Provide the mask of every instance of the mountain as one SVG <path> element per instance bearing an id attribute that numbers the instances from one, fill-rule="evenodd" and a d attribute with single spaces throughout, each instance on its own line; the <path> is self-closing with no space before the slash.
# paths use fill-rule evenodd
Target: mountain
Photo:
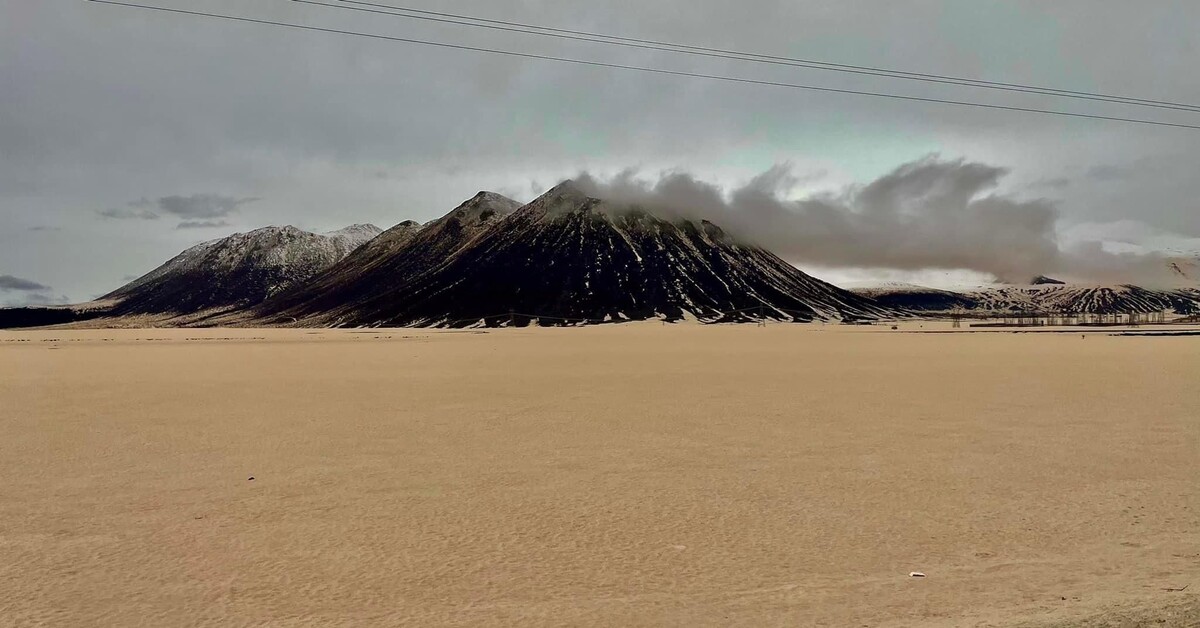
<path id="1" fill-rule="evenodd" d="M 491 192 L 480 192 L 444 216 L 423 225 L 410 221 L 401 222 L 311 280 L 262 303 L 252 314 L 267 322 L 280 323 L 306 319 L 332 324 L 356 319 L 362 303 L 388 300 L 408 286 L 411 280 L 445 261 L 491 226 L 510 214 L 520 206 L 519 202 Z"/>
<path id="2" fill-rule="evenodd" d="M 592 321 L 695 317 L 705 321 L 743 320 L 759 316 L 798 321 L 883 318 L 896 312 L 807 275 L 764 249 L 737 242 L 711 223 L 660 219 L 636 208 L 617 207 L 583 193 L 568 181 L 468 238 L 430 239 L 461 244 L 446 246 L 432 263 L 421 243 L 439 223 L 424 226 L 394 257 L 420 256 L 421 263 L 409 269 L 397 260 L 377 263 L 403 276 L 380 288 L 362 272 L 338 295 L 357 294 L 360 299 L 331 298 L 330 307 L 288 311 L 308 314 L 303 323 L 354 326 L 412 325 L 461 327 L 479 323 L 558 324 Z M 469 221 L 447 230 L 455 233 Z"/>
<path id="3" fill-rule="evenodd" d="M 351 245 L 352 249 L 379 236 L 383 232 L 380 228 L 372 224 L 361 223 L 350 225 L 341 229 L 322 233 L 325 237 L 344 242 Z"/>
<path id="4" fill-rule="evenodd" d="M 1060 284 L 1056 285 L 1022 286 L 1006 286 L 977 291 L 969 295 L 977 302 L 977 309 L 1000 311 L 1031 310 L 1067 313 L 1143 313 L 1169 311 L 1181 314 L 1200 312 L 1200 290 L 1188 289 L 1152 289 L 1129 285 L 1097 286 Z"/>
<path id="5" fill-rule="evenodd" d="M 1032 311 L 1063 313 L 1144 313 L 1170 311 L 1179 314 L 1189 314 L 1200 312 L 1200 289 L 1190 288 L 1151 289 L 1130 285 L 1096 286 L 1055 283 L 1043 283 L 1029 286 L 1000 286 L 962 291 L 946 291 L 916 286 L 887 289 L 857 289 L 856 293 L 874 298 L 885 305 L 920 312 L 944 312 L 959 311 L 996 312 Z"/>
<path id="6" fill-rule="evenodd" d="M 117 316 L 135 314 L 188 314 L 215 309 L 228 309 L 253 305 L 280 291 L 306 280 L 337 262 L 364 243 L 379 234 L 380 230 L 372 225 L 355 225 L 325 234 L 315 234 L 290 226 L 268 227 L 207 242 L 191 247 L 144 276 L 100 298 L 113 304 L 107 315 Z"/>
<path id="7" fill-rule="evenodd" d="M 949 290 L 936 289 L 917 285 L 892 283 L 878 286 L 850 289 L 853 293 L 870 298 L 887 307 L 904 310 L 921 311 L 949 311 L 974 309 L 978 306 L 975 299 L 966 294 Z"/>
<path id="8" fill-rule="evenodd" d="M 68 306 L 21 306 L 0 308 L 0 329 L 12 329 L 64 324 L 80 322 L 96 317 L 89 312 L 77 310 Z"/>
<path id="9" fill-rule="evenodd" d="M 1030 283 L 1032 285 L 1065 285 L 1066 282 L 1042 275 L 1040 275 L 1032 279 Z"/>

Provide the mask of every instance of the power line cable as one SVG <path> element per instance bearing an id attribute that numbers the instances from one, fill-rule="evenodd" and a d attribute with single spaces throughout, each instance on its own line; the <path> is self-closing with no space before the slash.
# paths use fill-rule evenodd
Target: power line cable
<path id="1" fill-rule="evenodd" d="M 625 37 L 498 20 L 355 0 L 338 0 L 342 5 L 306 0 L 290 0 L 299 3 L 413 19 L 602 44 L 775 65 L 984 89 L 1033 94 L 1200 113 L 1200 105 L 1196 105 L 1138 98 L 941 75 L 776 56 Z"/>
<path id="2" fill-rule="evenodd" d="M 950 105 L 1088 119 L 1122 122 L 1154 126 L 1200 130 L 1200 125 L 1072 112 L 955 100 L 836 88 L 664 69 L 520 52 L 450 43 L 392 36 L 267 20 L 108 0 L 86 0 L 93 3 L 178 14 L 281 27 L 316 32 L 354 36 L 373 39 L 492 54 L 512 57 L 553 61 L 578 65 L 635 71 L 645 73 L 704 79 L 733 83 L 768 86 L 822 92 L 865 96 L 879 98 Z"/>

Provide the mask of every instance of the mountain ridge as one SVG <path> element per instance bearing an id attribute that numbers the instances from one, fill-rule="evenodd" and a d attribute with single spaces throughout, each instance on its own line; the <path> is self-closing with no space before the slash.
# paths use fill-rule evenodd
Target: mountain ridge
<path id="1" fill-rule="evenodd" d="M 1170 311 L 1180 315 L 1200 313 L 1200 288 L 1185 287 L 1156 289 L 1127 284 L 1105 285 L 1043 283 L 1024 286 L 1007 285 L 965 290 L 941 290 L 919 286 L 883 288 L 856 288 L 853 292 L 874 298 L 883 304 L 916 312 L 943 313 L 960 311 L 989 312 L 1039 311 L 1069 314 L 1084 313 L 1093 314 L 1146 313 Z"/>
<path id="2" fill-rule="evenodd" d="M 310 320 L 324 324 L 348 316 L 359 302 L 400 291 L 409 281 L 441 263 L 495 222 L 511 214 L 520 204 L 494 192 L 481 191 L 443 216 L 420 225 L 412 221 L 401 222 L 305 283 L 264 302 L 246 314 L 254 319 L 281 324 L 302 320 Z"/>
<path id="3" fill-rule="evenodd" d="M 785 320 L 827 320 L 884 318 L 896 312 L 809 276 L 761 248 L 738 244 L 711 221 L 663 220 L 637 207 L 621 207 L 587 195 L 567 180 L 488 227 L 442 261 L 389 292 L 375 295 L 348 307 L 315 315 L 308 323 L 349 326 L 411 325 L 418 326 L 466 326 L 476 324 L 549 324 L 659 318 L 678 320 L 690 315 L 707 321 L 749 319 L 751 315 L 729 315 L 739 310 L 762 310 L 764 316 Z M 507 312 L 519 313 L 521 321 L 511 320 Z"/>
<path id="4" fill-rule="evenodd" d="M 109 314 L 116 315 L 143 314 L 191 314 L 208 309 L 244 307 L 260 302 L 275 293 L 307 279 L 341 259 L 381 232 L 372 225 L 355 225 L 327 234 L 316 234 L 290 225 L 265 227 L 212 240 L 190 247 L 150 272 L 103 296 L 98 300 L 114 302 Z"/>

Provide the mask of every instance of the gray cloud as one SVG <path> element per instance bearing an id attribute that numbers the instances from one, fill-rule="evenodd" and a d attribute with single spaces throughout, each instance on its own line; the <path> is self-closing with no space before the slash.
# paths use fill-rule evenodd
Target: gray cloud
<path id="1" fill-rule="evenodd" d="M 222 220 L 187 220 L 179 223 L 176 228 L 179 229 L 194 229 L 217 228 L 227 227 L 231 225 L 229 222 Z"/>
<path id="2" fill-rule="evenodd" d="M 129 203 L 124 207 L 98 210 L 100 216 L 111 219 L 128 219 L 151 220 L 157 219 L 168 214 L 185 220 L 177 228 L 192 228 L 212 226 L 226 226 L 227 222 L 212 220 L 226 217 L 236 212 L 244 205 L 261 200 L 257 198 L 238 198 L 214 194 L 196 194 L 188 196 L 173 195 L 151 200 L 144 197 Z"/>
<path id="3" fill-rule="evenodd" d="M 109 219 L 126 220 L 130 219 L 139 220 L 155 220 L 161 217 L 152 210 L 147 208 L 140 207 L 132 203 L 127 206 L 119 208 L 110 208 L 102 210 L 97 210 L 98 215 L 104 218 Z"/>
<path id="4" fill-rule="evenodd" d="M 1040 179 L 1029 186 L 1033 189 L 1040 189 L 1063 190 L 1071 186 L 1071 179 L 1064 177 L 1056 177 L 1058 178 Z"/>
<path id="5" fill-rule="evenodd" d="M 901 166 L 867 184 L 849 186 L 838 192 L 815 194 L 792 200 L 787 194 L 799 183 L 788 165 L 777 166 L 728 191 L 683 172 L 671 172 L 654 179 L 641 179 L 630 169 L 604 180 L 585 172 L 576 179 L 583 189 L 620 207 L 634 205 L 665 215 L 711 220 L 742 239 L 757 243 L 796 263 L 831 267 L 924 270 L 929 269 L 968 270 L 986 273 L 1005 281 L 1023 282 L 1038 274 L 1064 272 L 1083 279 L 1106 280 L 1165 273 L 1161 258 L 1151 255 L 1110 253 L 1094 242 L 1079 243 L 1067 249 L 1059 244 L 1056 227 L 1060 215 L 1052 202 L 1043 199 L 1021 200 L 996 192 L 1007 169 L 961 159 L 951 161 L 930 156 Z"/>
<path id="6" fill-rule="evenodd" d="M 0 275 L 0 291 L 43 291 L 50 290 L 49 287 L 31 280 L 21 278 L 10 275 Z"/>
<path id="7" fill-rule="evenodd" d="M 197 194 L 189 196 L 169 196 L 158 199 L 157 206 L 162 212 L 186 219 L 210 219 L 226 217 L 238 211 L 241 206 L 259 200 L 258 198 L 237 198 L 211 194 Z"/>
<path id="8" fill-rule="evenodd" d="M 1120 181 L 1132 178 L 1135 174 L 1135 169 L 1129 166 L 1107 165 L 1102 165 L 1089 168 L 1085 174 L 1090 178 L 1099 181 Z"/>
<path id="9" fill-rule="evenodd" d="M 0 275 L 0 306 L 7 307 L 20 307 L 38 305 L 57 305 L 69 302 L 66 296 L 52 294 L 52 288 L 38 282 L 10 275 Z"/>
<path id="10" fill-rule="evenodd" d="M 61 227 L 56 226 L 38 225 L 27 228 L 30 232 L 40 232 L 61 231 Z"/>
<path id="11" fill-rule="evenodd" d="M 14 298 L 0 299 L 0 306 L 7 307 L 23 307 L 57 305 L 65 305 L 70 303 L 71 299 L 64 295 L 55 295 L 49 292 L 32 292 L 28 293 L 23 293 Z"/>

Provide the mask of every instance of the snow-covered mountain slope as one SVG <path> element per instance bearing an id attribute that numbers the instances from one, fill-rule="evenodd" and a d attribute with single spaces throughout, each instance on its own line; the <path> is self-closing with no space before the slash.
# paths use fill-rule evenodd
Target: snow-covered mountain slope
<path id="1" fill-rule="evenodd" d="M 345 242 L 353 248 L 373 239 L 381 234 L 382 230 L 378 227 L 372 224 L 361 223 L 351 225 L 340 229 L 323 233 L 324 236 Z"/>
<path id="2" fill-rule="evenodd" d="M 970 297 L 975 300 L 977 309 L 1002 311 L 1025 310 L 1071 313 L 1097 313 L 1160 312 L 1165 310 L 1183 314 L 1200 311 L 1200 290 L 1190 289 L 1152 289 L 1129 285 L 1099 286 L 1075 285 L 1011 286 L 998 287 L 971 293 Z"/>
<path id="3" fill-rule="evenodd" d="M 541 324 L 656 318 L 678 319 L 690 315 L 703 320 L 737 320 L 761 315 L 784 320 L 872 319 L 891 316 L 896 312 L 809 276 L 765 250 L 735 242 L 712 223 L 665 220 L 635 209 L 616 207 L 582 193 L 568 181 L 491 226 L 459 248 L 391 290 L 376 290 L 373 296 L 310 315 L 310 323 L 354 326 L 395 325 L 432 325 L 465 326 L 485 321 L 490 324 L 526 323 L 535 318 Z M 431 226 L 422 230 L 405 248 L 413 248 Z"/>
<path id="4" fill-rule="evenodd" d="M 340 262 L 308 281 L 263 303 L 252 313 L 266 322 L 280 323 L 303 319 L 334 320 L 344 317 L 353 318 L 362 302 L 389 298 L 401 291 L 415 278 L 444 262 L 488 228 L 513 212 L 521 204 L 501 195 L 490 192 L 480 192 L 442 217 L 423 225 L 410 221 L 402 222 L 375 238 Z"/>
<path id="5" fill-rule="evenodd" d="M 101 298 L 116 302 L 110 313 L 116 315 L 169 313 L 186 314 L 209 309 L 242 307 L 257 304 L 271 295 L 304 281 L 337 262 L 381 231 L 372 225 L 355 225 L 348 228 L 322 235 L 301 230 L 291 226 L 268 227 L 207 242 L 191 247 L 148 274 Z"/>
<path id="6" fill-rule="evenodd" d="M 1169 311 L 1181 314 L 1200 312 L 1200 288 L 1152 289 L 1129 285 L 1097 286 L 1066 284 L 1042 283 L 1028 286 L 1000 286 L 957 292 L 918 287 L 897 287 L 878 289 L 857 289 L 856 293 L 871 297 L 887 305 L 915 311 L 934 312 L 968 311 L 993 312 L 1032 311 L 1064 313 L 1143 313 Z"/>

